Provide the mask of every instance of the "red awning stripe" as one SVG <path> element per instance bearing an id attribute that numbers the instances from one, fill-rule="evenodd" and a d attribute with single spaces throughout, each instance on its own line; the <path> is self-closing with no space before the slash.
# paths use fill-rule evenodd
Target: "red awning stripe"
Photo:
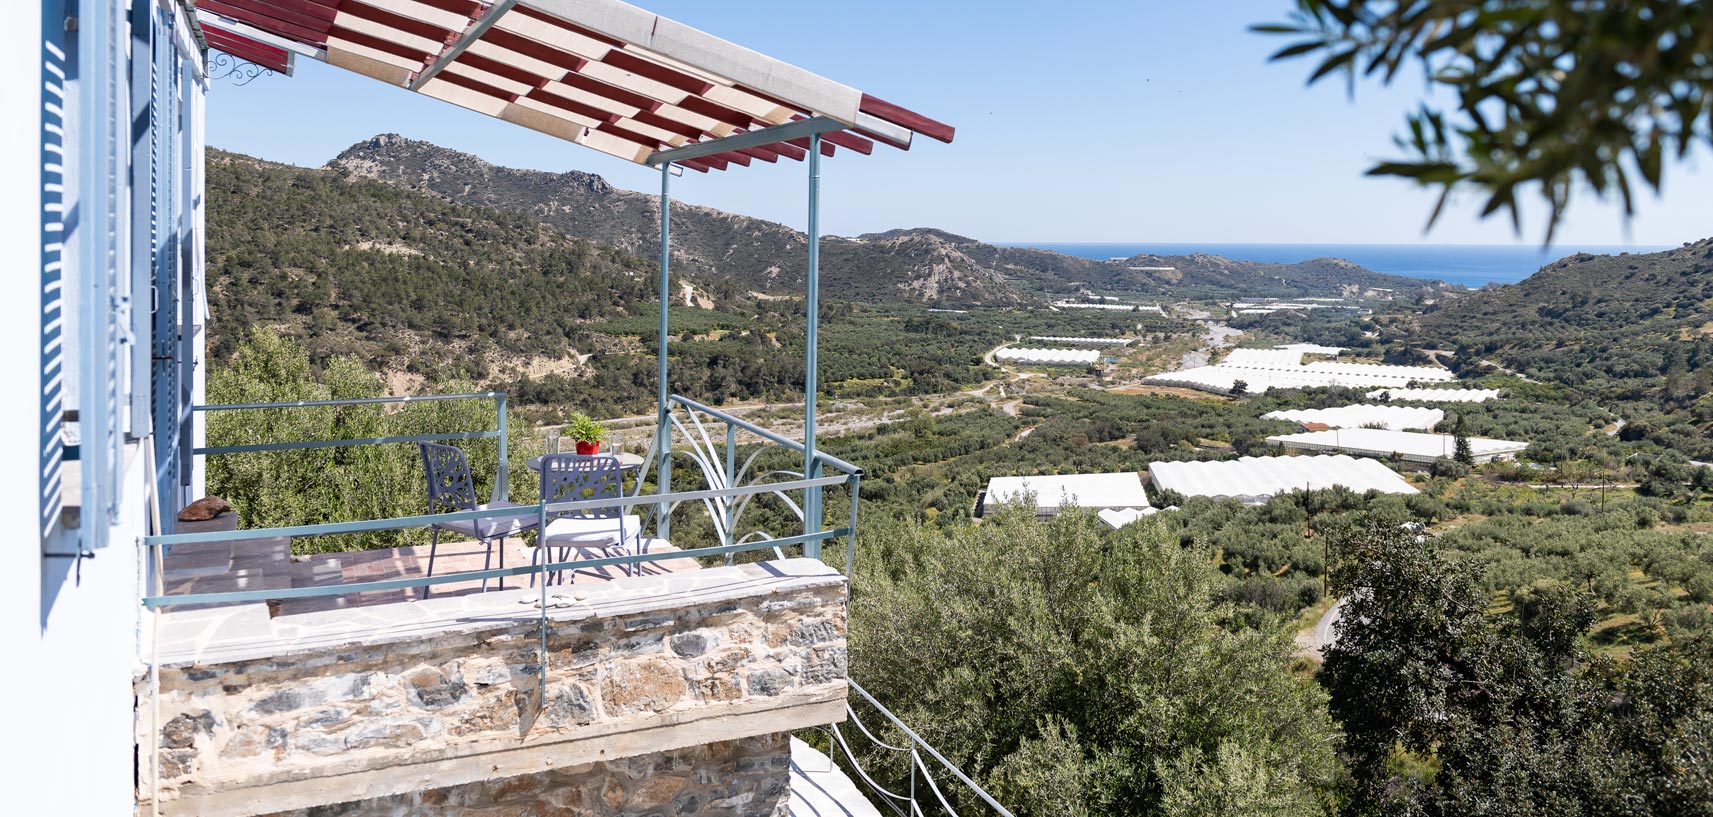
<path id="1" fill-rule="evenodd" d="M 571 71 L 579 70 L 587 61 L 580 57 L 547 44 L 507 31 L 495 28 L 488 31 L 482 38 L 483 42 Z M 559 79 L 559 77 L 546 77 L 550 79 Z"/>
<path id="2" fill-rule="evenodd" d="M 755 120 L 751 116 L 711 101 L 699 96 L 688 96 L 677 105 L 692 112 L 741 128 L 749 128 Z M 763 127 L 769 123 L 761 123 Z"/>
<path id="3" fill-rule="evenodd" d="M 604 63 L 686 92 L 698 97 L 713 89 L 714 84 L 693 76 L 642 58 L 626 51 L 615 49 L 607 53 L 600 61 Z"/>
<path id="4" fill-rule="evenodd" d="M 332 5 L 326 5 L 308 0 L 221 0 L 228 4 L 242 7 L 283 20 L 319 30 L 323 30 L 331 24 L 336 16 L 336 8 Z"/>
<path id="5" fill-rule="evenodd" d="M 680 135 L 693 140 L 699 140 L 709 135 L 695 126 L 672 119 L 647 110 L 643 110 L 633 117 L 636 121 Z"/>
<path id="6" fill-rule="evenodd" d="M 766 146 L 766 149 L 774 151 L 786 158 L 796 161 L 802 161 L 806 159 L 807 155 L 807 151 L 789 143 L 781 142 Z"/>
<path id="7" fill-rule="evenodd" d="M 529 98 L 597 121 L 610 124 L 615 123 L 621 118 L 618 114 L 600 109 L 586 104 L 557 95 L 543 88 L 539 87 L 525 95 Z"/>
<path id="8" fill-rule="evenodd" d="M 238 21 L 254 25 L 270 33 L 319 47 L 325 45 L 325 30 L 290 22 L 260 11 L 242 7 L 218 0 L 199 0 L 198 7 Z M 277 10 L 269 8 L 271 13 L 278 14 Z M 320 25 L 314 21 L 311 21 L 312 25 Z"/>
<path id="9" fill-rule="evenodd" d="M 430 53 L 393 41 L 338 26 L 336 26 L 329 31 L 329 38 L 336 38 L 358 45 L 367 47 L 406 59 L 425 63 L 431 57 Z"/>
<path id="10" fill-rule="evenodd" d="M 790 103 L 784 101 L 775 97 L 740 84 L 734 84 L 731 88 L 767 102 L 775 106 L 787 109 L 792 111 L 801 112 L 800 106 Z"/>
<path id="11" fill-rule="evenodd" d="M 871 155 L 875 144 L 869 140 L 848 131 L 838 131 L 823 134 L 824 140 L 838 146 L 847 148 L 863 155 Z"/>
<path id="12" fill-rule="evenodd" d="M 651 112 L 657 112 L 663 104 L 661 101 L 627 90 L 584 75 L 574 70 L 559 80 L 563 84 L 591 94 L 603 97 L 628 106 Z"/>
<path id="13" fill-rule="evenodd" d="M 339 8 L 340 12 L 439 43 L 443 43 L 456 32 L 366 4 L 358 0 L 343 0 Z"/>
<path id="14" fill-rule="evenodd" d="M 546 79 L 531 72 L 489 57 L 465 51 L 454 63 L 464 65 L 534 87 L 538 86 Z"/>
<path id="15" fill-rule="evenodd" d="M 904 151 L 908 151 L 910 147 L 908 143 L 902 143 L 885 136 L 864 129 L 858 128 L 852 130 L 856 133 L 862 136 Z"/>
<path id="16" fill-rule="evenodd" d="M 705 174 L 709 172 L 710 168 L 706 165 L 697 160 L 691 159 L 675 162 L 680 165 Z"/>
<path id="17" fill-rule="evenodd" d="M 777 163 L 780 155 L 763 147 L 756 148 L 743 148 L 735 151 L 756 158 L 769 163 Z"/>
<path id="18" fill-rule="evenodd" d="M 781 144 L 787 144 L 801 148 L 806 151 L 810 148 L 811 141 L 809 137 L 800 137 L 800 138 L 789 140 Z M 821 154 L 826 157 L 831 157 L 835 155 L 835 147 L 833 143 L 823 140 L 820 144 Z"/>
<path id="19" fill-rule="evenodd" d="M 716 157 L 725 161 L 746 167 L 751 166 L 752 160 L 749 156 L 739 151 L 729 151 L 724 153 L 716 154 Z"/>
<path id="20" fill-rule="evenodd" d="M 513 12 L 560 28 L 601 43 L 613 48 L 622 48 L 626 44 L 621 41 L 593 31 L 552 15 L 527 6 L 520 5 L 514 7 Z"/>
<path id="21" fill-rule="evenodd" d="M 290 58 L 286 50 L 269 45 L 205 24 L 203 28 L 205 37 L 211 47 L 226 53 L 232 56 L 283 74 L 288 70 Z"/>
<path id="22" fill-rule="evenodd" d="M 946 143 L 952 143 L 955 131 L 952 126 L 942 123 L 894 104 L 863 93 L 859 106 L 859 111 Z"/>
<path id="23" fill-rule="evenodd" d="M 625 128 L 612 122 L 603 122 L 596 130 L 616 136 L 641 145 L 653 151 L 659 150 L 663 144 L 660 140 Z"/>
<path id="24" fill-rule="evenodd" d="M 474 0 L 413 0 L 417 3 L 475 19 L 480 16 L 483 6 Z"/>
<path id="25" fill-rule="evenodd" d="M 518 95 L 478 80 L 455 73 L 442 71 L 435 79 L 472 90 L 508 102 L 516 101 Z"/>

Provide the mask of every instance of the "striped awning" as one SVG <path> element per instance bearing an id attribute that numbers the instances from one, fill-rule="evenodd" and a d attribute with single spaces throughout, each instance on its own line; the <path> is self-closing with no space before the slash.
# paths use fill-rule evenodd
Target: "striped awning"
<path id="1" fill-rule="evenodd" d="M 868 155 L 876 142 L 907 150 L 916 134 L 950 143 L 954 128 L 876 97 L 616 0 L 196 0 L 197 16 L 210 47 L 287 74 L 298 55 L 315 59 L 634 162 L 653 165 L 666 160 L 700 171 L 805 157 L 811 131 L 820 133 L 822 155 L 834 155 L 838 147 Z M 667 151 L 747 134 L 729 150 L 677 160 Z M 777 142 L 753 134 L 777 128 Z M 812 129 L 788 127 L 807 120 L 823 123 Z"/>

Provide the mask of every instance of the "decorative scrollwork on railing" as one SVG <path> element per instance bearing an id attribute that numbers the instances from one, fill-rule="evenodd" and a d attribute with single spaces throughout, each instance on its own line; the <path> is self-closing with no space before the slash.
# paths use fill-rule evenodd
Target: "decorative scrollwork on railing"
<path id="1" fill-rule="evenodd" d="M 272 76 L 276 73 L 271 69 L 233 56 L 221 51 L 214 50 L 209 52 L 207 71 L 208 78 L 212 81 L 226 79 L 232 80 L 235 85 L 242 86 L 262 76 Z"/>

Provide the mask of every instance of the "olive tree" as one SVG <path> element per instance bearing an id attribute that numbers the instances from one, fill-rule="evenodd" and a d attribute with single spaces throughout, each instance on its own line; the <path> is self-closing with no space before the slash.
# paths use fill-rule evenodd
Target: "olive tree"
<path id="1" fill-rule="evenodd" d="M 1505 210 L 1520 229 L 1520 192 L 1535 187 L 1549 210 L 1546 238 L 1549 242 L 1577 188 L 1585 184 L 1599 196 L 1616 195 L 1629 215 L 1637 183 L 1658 192 L 1663 182 L 1667 157 L 1683 158 L 1698 144 L 1713 144 L 1713 0 L 1298 0 L 1288 23 L 1255 26 L 1257 31 L 1299 38 L 1276 53 L 1273 59 L 1316 58 L 1309 83 L 1342 74 L 1354 88 L 1357 78 L 1373 76 L 1389 84 L 1409 65 L 1420 66 L 1429 85 L 1451 100 L 1449 106 L 1427 101 L 1407 117 L 1406 132 L 1396 140 L 1406 156 L 1373 165 L 1370 175 L 1402 177 L 1441 191 L 1430 225 L 1454 190 L 1469 186 L 1486 197 L 1483 216 Z"/>

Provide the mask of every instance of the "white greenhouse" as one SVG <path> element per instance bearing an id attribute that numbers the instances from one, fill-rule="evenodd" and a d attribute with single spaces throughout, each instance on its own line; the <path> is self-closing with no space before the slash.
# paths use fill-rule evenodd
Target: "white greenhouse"
<path id="1" fill-rule="evenodd" d="M 1351 428 L 1272 436 L 1267 438 L 1269 444 L 1289 449 L 1314 452 L 1341 452 L 1359 456 L 1386 458 L 1396 456 L 1407 462 L 1429 465 L 1439 458 L 1453 458 L 1456 448 L 1454 435 L 1360 428 Z M 1527 448 L 1528 443 L 1472 437 L 1469 441 L 1473 458 L 1478 463 L 1513 459 Z"/>
<path id="2" fill-rule="evenodd" d="M 1036 365 L 1089 365 L 1099 362 L 1101 355 L 1098 350 L 1086 349 L 1061 349 L 1018 347 L 1008 347 L 994 351 L 994 357 L 998 360 L 1008 362 Z"/>
<path id="3" fill-rule="evenodd" d="M 1140 511 L 1152 508 L 1139 474 L 1135 472 L 995 477 L 989 480 L 985 496 L 978 508 L 978 515 L 985 515 L 990 508 L 1031 495 L 1038 517 L 1050 517 L 1057 514 L 1062 505 L 1071 505 L 1096 511 L 1111 510 L 1127 510 Z"/>
<path id="4" fill-rule="evenodd" d="M 1340 429 L 1380 427 L 1391 430 L 1430 430 L 1444 419 L 1443 409 L 1409 406 L 1375 405 L 1357 404 L 1333 408 L 1280 410 L 1264 414 L 1263 418 L 1306 424 L 1313 423 Z"/>
<path id="5" fill-rule="evenodd" d="M 1109 347 L 1122 347 L 1131 345 L 1132 339 L 1117 338 L 1069 337 L 1059 336 L 1036 336 L 1029 339 L 1033 341 L 1047 343 Z"/>
<path id="6" fill-rule="evenodd" d="M 1500 391 L 1495 389 L 1449 389 L 1427 388 L 1394 388 L 1371 391 L 1365 396 L 1369 399 L 1388 400 L 1394 402 L 1472 402 L 1477 403 L 1500 398 Z"/>
<path id="7" fill-rule="evenodd" d="M 1186 462 L 1155 462 L 1150 464 L 1150 475 L 1156 489 L 1191 496 L 1238 499 L 1249 504 L 1260 504 L 1277 495 L 1297 490 L 1317 490 L 1340 486 L 1356 492 L 1376 491 L 1391 494 L 1414 494 L 1418 491 L 1395 472 L 1376 460 L 1360 459 L 1346 455 L 1243 457 L 1237 460 Z"/>

